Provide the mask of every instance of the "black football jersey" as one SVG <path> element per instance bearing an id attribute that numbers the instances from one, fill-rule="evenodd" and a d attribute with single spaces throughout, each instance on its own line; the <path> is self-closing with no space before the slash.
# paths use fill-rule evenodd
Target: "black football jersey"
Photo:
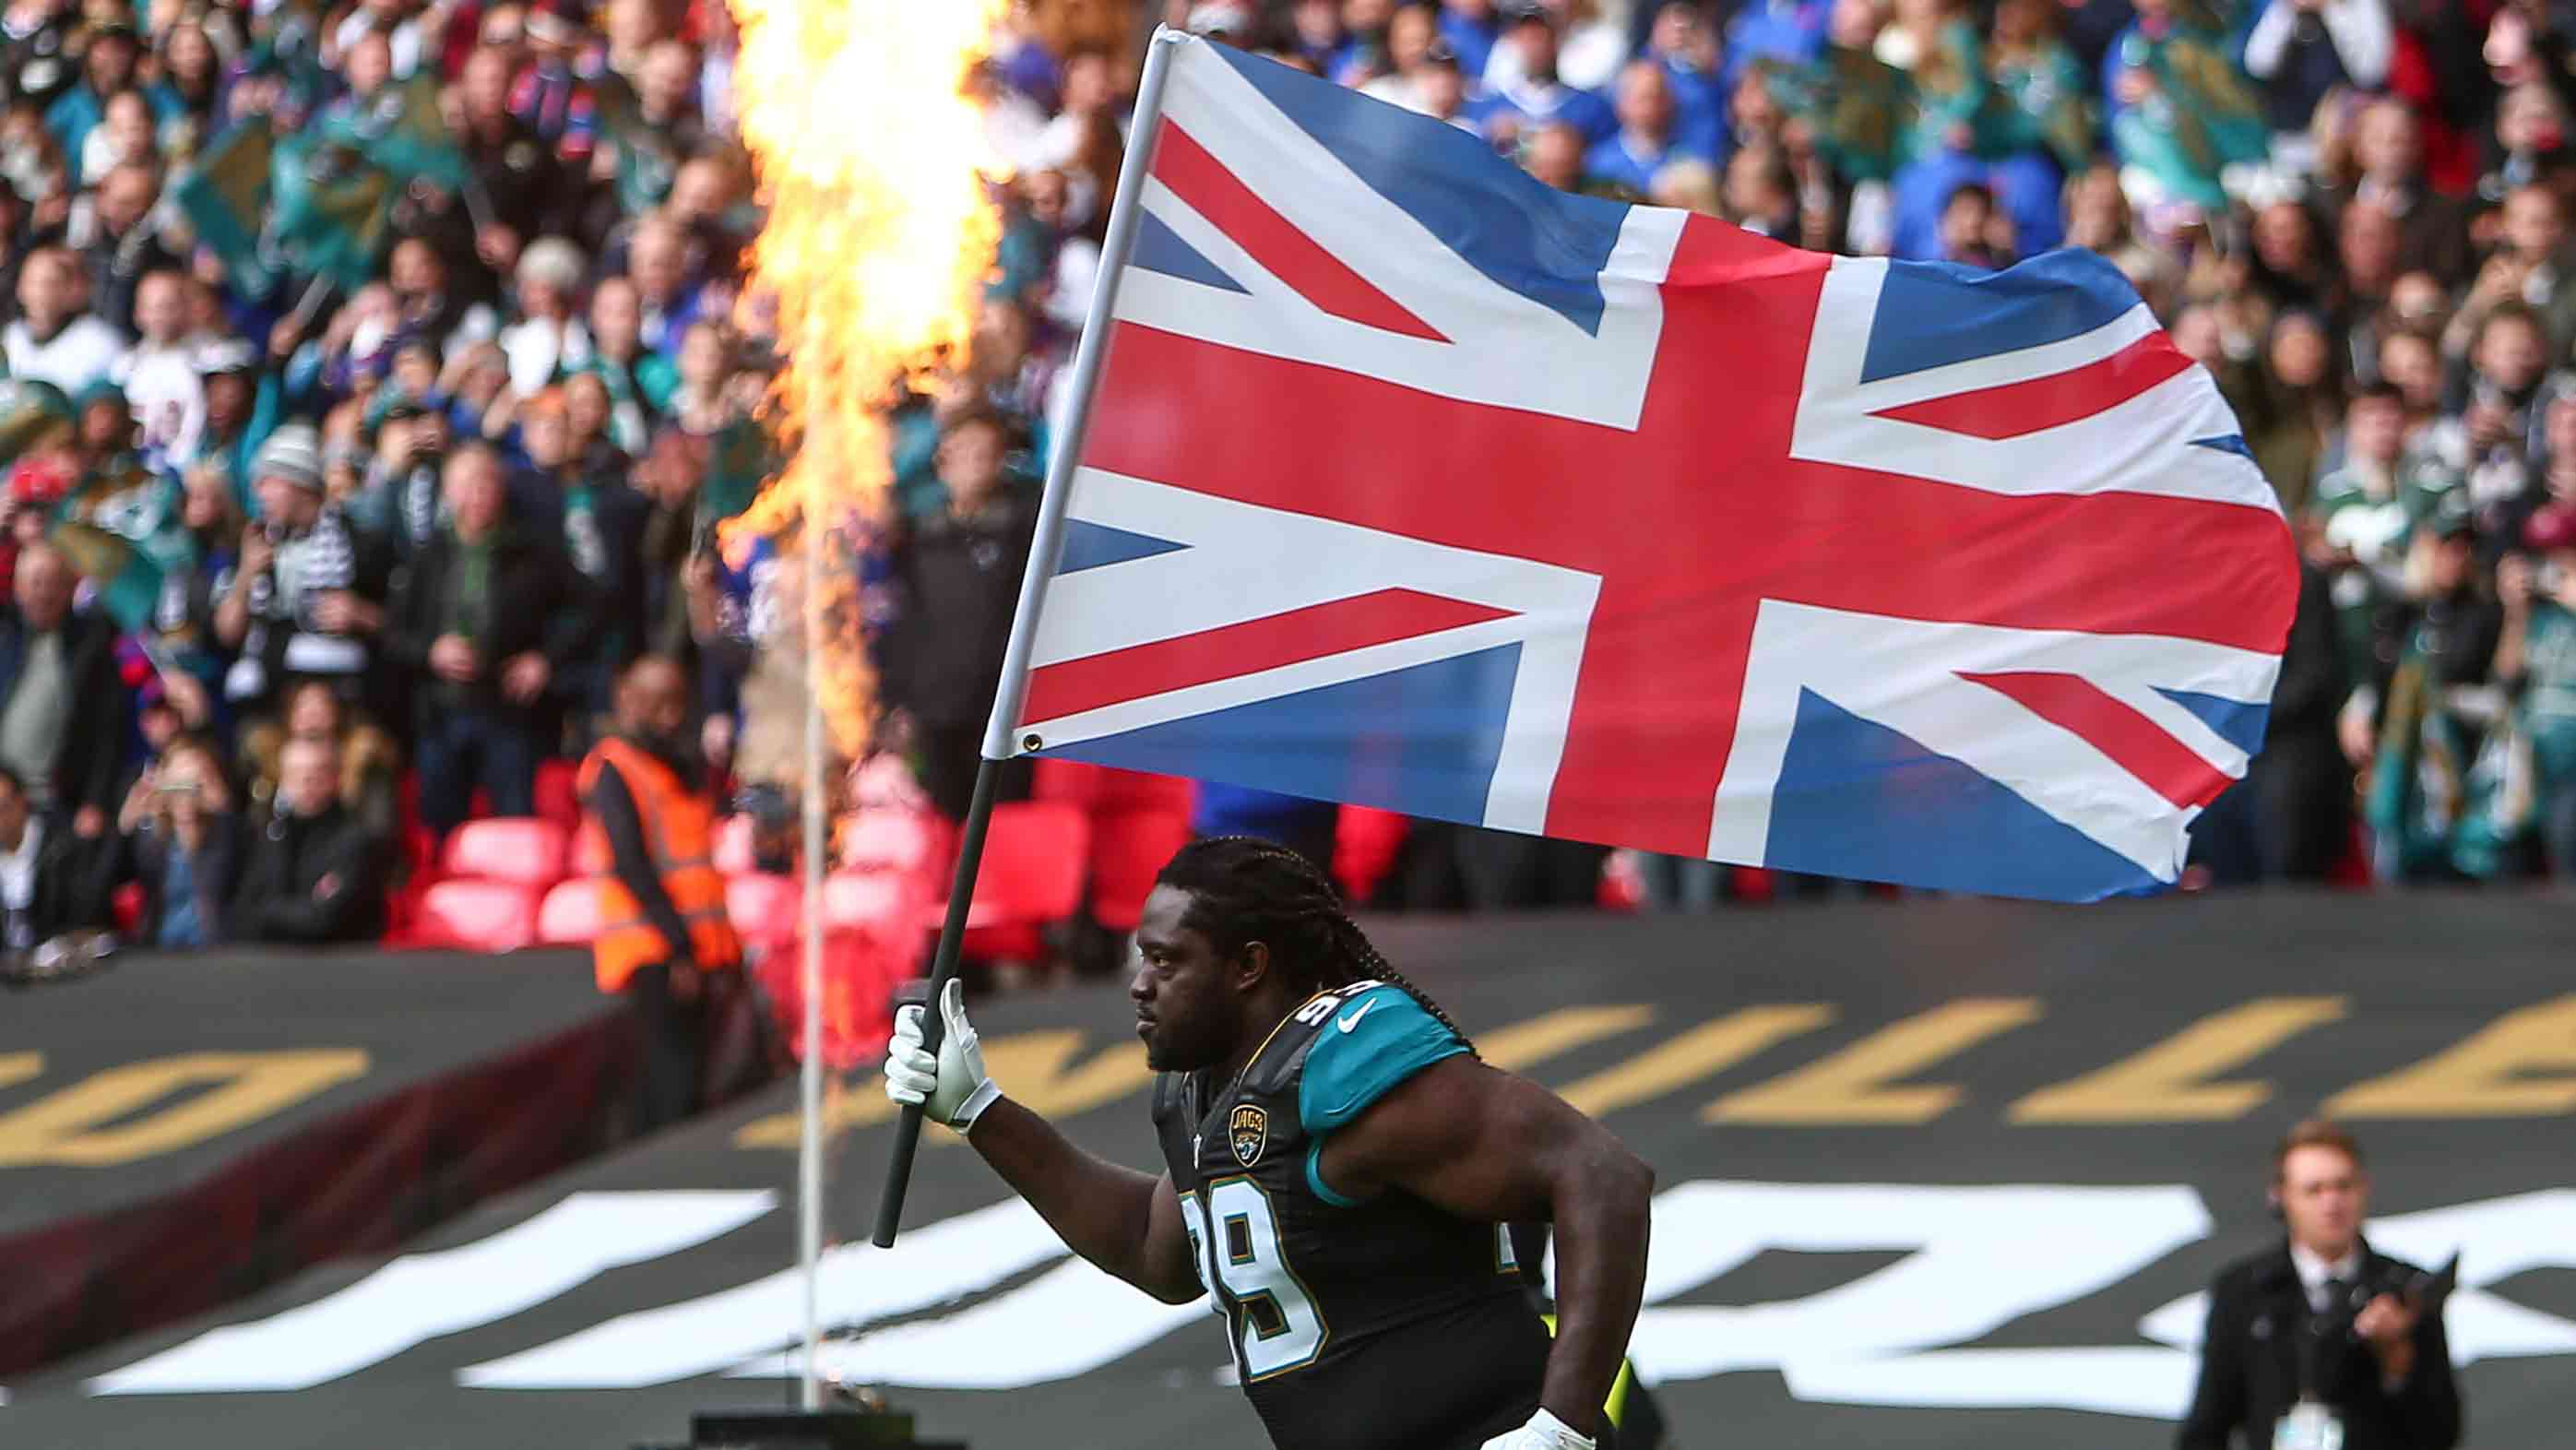
<path id="1" fill-rule="evenodd" d="M 1399 1082 L 1467 1046 L 1401 987 L 1366 981 L 1317 994 L 1281 1023 L 1232 1085 L 1209 1081 L 1206 1074 L 1164 1074 L 1156 1084 L 1152 1114 L 1212 1305 L 1226 1320 L 1240 1381 L 1280 1450 L 1469 1450 L 1523 1423 L 1537 1407 L 1549 1344 L 1547 1330 L 1527 1297 L 1504 1225 L 1459 1217 L 1394 1189 L 1360 1202 L 1338 1193 L 1320 1174 L 1322 1142 Z"/>

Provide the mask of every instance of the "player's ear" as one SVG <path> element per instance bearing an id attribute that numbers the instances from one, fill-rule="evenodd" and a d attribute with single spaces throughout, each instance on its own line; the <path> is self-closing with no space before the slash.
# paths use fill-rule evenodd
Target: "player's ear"
<path id="1" fill-rule="evenodd" d="M 1231 966 L 1234 983 L 1241 989 L 1248 991 L 1258 986 L 1268 978 L 1272 957 L 1266 944 L 1256 940 L 1245 944 Z"/>

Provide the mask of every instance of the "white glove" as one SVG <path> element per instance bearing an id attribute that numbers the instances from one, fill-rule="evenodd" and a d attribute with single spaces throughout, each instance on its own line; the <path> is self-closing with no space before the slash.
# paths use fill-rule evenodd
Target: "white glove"
<path id="1" fill-rule="evenodd" d="M 1594 1450 L 1595 1442 L 1592 1438 L 1579 1434 L 1542 1407 L 1519 1429 L 1487 1440 L 1481 1450 Z"/>
<path id="2" fill-rule="evenodd" d="M 886 1095 L 899 1106 L 922 1105 L 926 1114 L 962 1134 L 1001 1093 L 985 1069 L 978 1036 L 964 1014 L 961 980 L 949 980 L 940 1002 L 946 1029 L 935 1060 L 923 1047 L 923 1005 L 911 1004 L 898 1008 L 883 1070 Z"/>

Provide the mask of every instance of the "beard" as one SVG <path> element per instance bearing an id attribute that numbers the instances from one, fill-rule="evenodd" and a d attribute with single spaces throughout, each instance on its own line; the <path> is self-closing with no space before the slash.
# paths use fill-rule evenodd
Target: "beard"
<path id="1" fill-rule="evenodd" d="M 1233 1044 L 1225 1033 L 1210 1030 L 1204 1023 L 1159 1018 L 1146 1041 L 1146 1062 L 1149 1069 L 1158 1072 L 1195 1072 L 1221 1062 Z"/>

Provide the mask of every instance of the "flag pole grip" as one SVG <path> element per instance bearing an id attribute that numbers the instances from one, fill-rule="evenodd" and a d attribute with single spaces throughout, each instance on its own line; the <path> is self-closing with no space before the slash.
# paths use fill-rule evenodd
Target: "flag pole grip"
<path id="1" fill-rule="evenodd" d="M 979 763 L 944 920 L 928 983 L 922 1021 L 923 1046 L 935 1059 L 945 1034 L 945 1023 L 939 1004 L 947 984 L 955 975 L 996 791 L 999 763 L 987 758 Z M 900 1114 L 871 1242 L 880 1248 L 891 1248 L 898 1234 L 924 1114 L 919 1104 L 905 1106 Z"/>

